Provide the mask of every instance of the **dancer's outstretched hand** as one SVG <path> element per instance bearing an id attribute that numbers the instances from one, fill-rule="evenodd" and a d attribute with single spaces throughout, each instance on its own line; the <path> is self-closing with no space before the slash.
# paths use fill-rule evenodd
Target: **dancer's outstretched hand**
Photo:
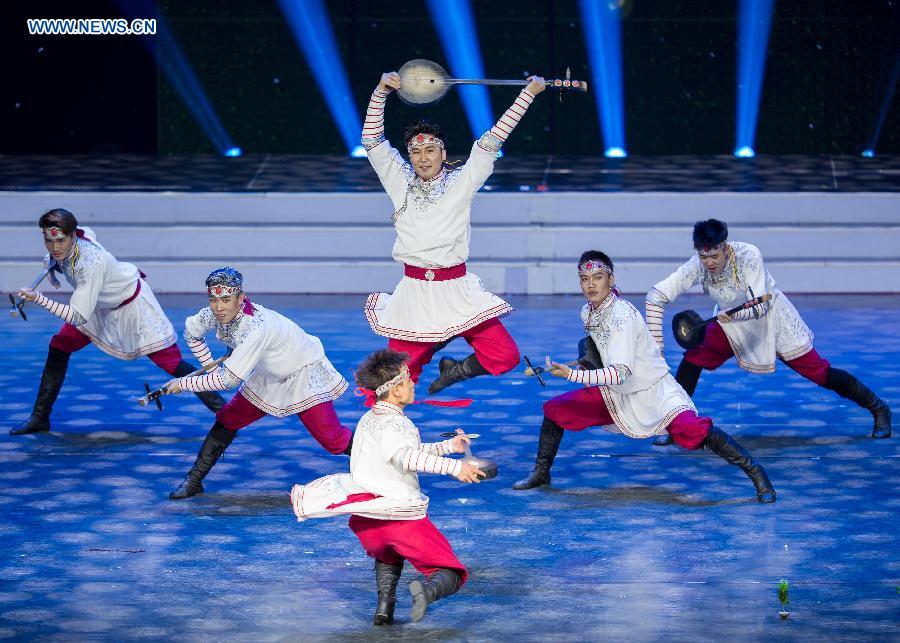
<path id="1" fill-rule="evenodd" d="M 458 435 L 451 439 L 451 443 L 454 453 L 461 453 L 465 452 L 465 445 L 471 444 L 471 440 L 461 428 L 457 428 L 456 431 Z"/>
<path id="2" fill-rule="evenodd" d="M 547 355 L 546 360 L 545 369 L 555 376 L 567 379 L 571 370 L 567 365 L 558 363 L 551 360 Z"/>

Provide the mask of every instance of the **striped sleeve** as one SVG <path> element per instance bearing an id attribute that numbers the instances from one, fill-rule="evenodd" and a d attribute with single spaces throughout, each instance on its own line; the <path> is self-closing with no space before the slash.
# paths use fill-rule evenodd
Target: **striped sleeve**
<path id="1" fill-rule="evenodd" d="M 440 442 L 430 443 L 423 443 L 420 447 L 421 450 L 428 453 L 442 456 L 454 453 L 452 438 Z"/>
<path id="2" fill-rule="evenodd" d="M 525 88 L 519 94 L 512 105 L 508 108 L 492 128 L 479 139 L 478 146 L 490 152 L 498 152 L 524 115 L 534 99 L 534 95 Z"/>
<path id="3" fill-rule="evenodd" d="M 663 329 L 664 309 L 669 300 L 660 291 L 655 288 L 651 288 L 647 295 L 645 305 L 645 315 L 646 323 L 661 352 L 664 350 L 664 338 Z"/>
<path id="4" fill-rule="evenodd" d="M 371 96 L 367 109 L 361 137 L 361 143 L 366 150 L 372 149 L 385 140 L 384 115 L 385 104 L 389 93 L 377 88 L 376 88 Z"/>
<path id="5" fill-rule="evenodd" d="M 81 326 L 87 321 L 69 305 L 58 302 L 50 299 L 38 292 L 34 303 L 36 303 L 67 323 L 76 326 Z"/>
<path id="6" fill-rule="evenodd" d="M 194 376 L 187 376 L 179 379 L 179 383 L 183 391 L 201 392 L 206 391 L 223 391 L 237 386 L 242 380 L 236 376 L 223 366 L 209 372 Z"/>
<path id="7" fill-rule="evenodd" d="M 192 353 L 199 361 L 201 366 L 205 366 L 214 360 L 207 343 L 204 338 L 196 338 L 186 335 L 185 336 L 185 340 Z"/>
<path id="8" fill-rule="evenodd" d="M 399 466 L 404 470 L 455 476 L 459 474 L 462 466 L 461 460 L 447 458 L 418 449 L 408 447 L 398 451 L 393 460 Z"/>
<path id="9" fill-rule="evenodd" d="M 630 370 L 626 367 L 622 365 L 612 365 L 602 369 L 590 370 L 579 370 L 571 369 L 567 378 L 571 382 L 583 384 L 590 386 L 601 386 L 622 385 L 631 374 Z"/>

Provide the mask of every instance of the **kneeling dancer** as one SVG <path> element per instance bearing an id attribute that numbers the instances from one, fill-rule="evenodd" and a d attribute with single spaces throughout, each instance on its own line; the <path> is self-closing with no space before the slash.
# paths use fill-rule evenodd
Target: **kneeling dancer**
<path id="1" fill-rule="evenodd" d="M 586 386 L 553 398 L 544 404 L 544 417 L 540 432 L 537 458 L 531 475 L 513 486 L 517 491 L 550 484 L 550 470 L 565 430 L 580 431 L 590 426 L 614 425 L 617 430 L 632 438 L 643 438 L 668 432 L 679 446 L 693 450 L 705 447 L 728 462 L 741 468 L 754 484 L 759 502 L 770 503 L 776 501 L 776 493 L 763 467 L 727 433 L 714 426 L 710 418 L 698 415 L 690 397 L 669 373 L 669 369 L 640 314 L 633 305 L 620 297 L 614 287 L 613 261 L 605 254 L 593 249 L 582 254 L 578 266 L 581 289 L 588 302 L 581 312 L 586 331 L 596 346 L 604 367 L 594 370 L 573 370 L 562 364 L 552 363 L 552 374 Z"/>
<path id="2" fill-rule="evenodd" d="M 414 623 L 423 617 L 429 604 L 455 593 L 466 581 L 468 572 L 456 556 L 447 540 L 427 517 L 428 498 L 421 493 L 417 472 L 451 475 L 463 483 L 478 482 L 484 473 L 465 461 L 443 457 L 450 453 L 461 453 L 470 439 L 463 434 L 438 443 L 421 443 L 418 429 L 402 410 L 415 399 L 415 386 L 406 363 L 408 355 L 387 349 L 375 352 L 364 361 L 356 373 L 356 380 L 361 389 L 374 391 L 378 401 L 359 421 L 354 435 L 349 474 L 330 475 L 302 486 L 295 485 L 291 494 L 294 509 L 299 521 L 351 513 L 348 526 L 356 534 L 368 555 L 375 559 L 375 576 L 378 599 L 373 624 L 384 625 L 393 623 L 397 586 L 405 560 L 409 561 L 427 579 L 411 581 L 409 588 L 413 603 L 411 616 Z"/>
<path id="3" fill-rule="evenodd" d="M 22 288 L 17 294 L 27 301 L 36 303 L 65 322 L 58 333 L 51 338 L 46 362 L 31 416 L 25 422 L 9 431 L 13 435 L 49 431 L 51 412 L 65 378 L 71 354 L 92 343 L 103 352 L 122 360 L 134 360 L 145 355 L 158 366 L 171 375 L 182 376 L 195 370 L 195 366 L 183 360 L 173 327 L 138 268 L 130 263 L 119 261 L 100 244 L 91 228 L 79 227 L 76 217 L 68 210 L 57 208 L 45 212 L 38 221 L 48 253 L 43 261 L 52 270 L 48 276 L 55 287 L 60 285 L 54 273 L 60 272 L 74 289 L 68 305 L 48 298 L 36 289 Z M 217 393 L 199 391 L 197 395 L 210 410 L 216 411 L 224 405 L 224 399 Z"/>
<path id="4" fill-rule="evenodd" d="M 184 391 L 220 391 L 241 386 L 233 398 L 220 409 L 191 469 L 179 487 L 169 495 L 169 499 L 183 499 L 203 492 L 202 481 L 236 436 L 237 431 L 268 415 L 280 417 L 296 414 L 313 437 L 331 454 L 349 454 L 352 434 L 337 418 L 332 402 L 348 388 L 348 383 L 336 370 L 325 355 L 321 340 L 305 332 L 291 320 L 272 310 L 251 302 L 242 289 L 243 276 L 236 270 L 227 267 L 213 271 L 206 280 L 209 305 L 186 319 L 184 337 L 195 356 L 205 365 L 214 361 L 204 336 L 212 332 L 233 351 L 218 368 L 204 374 L 174 379 L 166 384 L 167 393 L 174 394 Z"/>

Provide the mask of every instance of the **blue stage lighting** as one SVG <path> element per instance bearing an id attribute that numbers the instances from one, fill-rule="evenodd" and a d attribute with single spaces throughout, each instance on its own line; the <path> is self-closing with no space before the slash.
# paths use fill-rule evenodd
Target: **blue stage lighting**
<path id="1" fill-rule="evenodd" d="M 893 67 L 879 115 L 871 138 L 868 146 L 861 156 L 870 158 L 875 156 L 875 150 L 893 98 L 900 75 L 900 46 L 897 46 Z"/>
<path id="2" fill-rule="evenodd" d="M 320 90 L 324 97 L 328 108 L 335 122 L 348 152 L 352 153 L 359 143 L 362 125 L 338 51 L 333 32 L 324 3 L 320 0 L 278 0 L 294 37 Z"/>
<path id="3" fill-rule="evenodd" d="M 242 155 L 242 151 L 240 147 L 232 147 L 224 151 L 224 156 L 229 157 L 239 157 Z"/>
<path id="4" fill-rule="evenodd" d="M 740 158 L 755 158 L 755 152 L 753 148 L 749 146 L 742 146 L 735 149 L 734 156 Z"/>
<path id="5" fill-rule="evenodd" d="M 626 155 L 624 120 L 624 94 L 622 76 L 621 17 L 620 3 L 599 2 L 595 0 L 579 0 L 593 83 L 592 91 L 598 110 L 604 142 L 607 147 L 607 157 L 611 149 L 621 151 L 621 157 Z"/>
<path id="6" fill-rule="evenodd" d="M 350 151 L 350 156 L 354 158 L 367 158 L 367 153 L 365 149 L 362 145 L 357 145 Z"/>
<path id="7" fill-rule="evenodd" d="M 180 48 L 162 15 L 157 12 L 152 2 L 148 0 L 119 0 L 118 4 L 129 18 L 155 16 L 157 23 L 157 32 L 155 36 L 143 37 L 142 41 L 155 54 L 157 63 L 171 85 L 180 95 L 189 111 L 204 131 L 219 153 L 226 155 L 233 149 L 237 149 L 227 133 L 206 96 L 194 72 Z"/>
<path id="8" fill-rule="evenodd" d="M 626 151 L 623 148 L 614 146 L 615 147 L 610 147 L 605 150 L 604 156 L 608 158 L 625 158 L 628 156 Z"/>
<path id="9" fill-rule="evenodd" d="M 749 157 L 738 152 L 749 150 L 752 158 L 767 52 L 767 46 L 774 0 L 739 0 L 738 49 L 737 119 L 736 123 L 735 156 Z"/>
<path id="10" fill-rule="evenodd" d="M 449 65 L 451 76 L 462 78 L 485 78 L 476 31 L 469 0 L 428 0 L 428 6 L 436 29 Z M 473 134 L 476 139 L 490 129 L 494 123 L 487 88 L 479 85 L 459 85 L 457 89 Z"/>

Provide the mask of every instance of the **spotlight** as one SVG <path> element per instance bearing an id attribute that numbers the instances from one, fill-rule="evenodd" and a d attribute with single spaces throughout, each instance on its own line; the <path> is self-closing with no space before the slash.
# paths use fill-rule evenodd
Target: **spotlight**
<path id="1" fill-rule="evenodd" d="M 865 149 L 861 154 L 861 156 L 867 158 L 871 158 L 875 157 L 875 153 L 874 150 L 870 149 Z"/>
<path id="2" fill-rule="evenodd" d="M 367 153 L 365 149 L 362 145 L 356 145 L 351 151 L 350 156 L 353 158 L 367 158 Z"/>
<path id="3" fill-rule="evenodd" d="M 752 148 L 754 144 L 766 61 L 767 44 L 773 10 L 774 0 L 739 0 L 738 43 L 736 146 L 735 157 L 752 158 L 754 153 Z"/>
<path id="4" fill-rule="evenodd" d="M 600 127 L 603 134 L 603 142 L 607 145 L 606 156 L 613 158 L 623 158 L 628 155 L 625 152 L 625 93 L 622 82 L 622 9 L 625 5 L 617 0 L 609 3 L 597 2 L 593 0 L 580 0 L 581 17 L 594 86 L 591 89 L 600 119 Z"/>
<path id="5" fill-rule="evenodd" d="M 229 157 L 240 157 L 242 154 L 242 149 L 239 147 L 232 147 L 224 150 L 224 156 Z"/>
<path id="6" fill-rule="evenodd" d="M 336 43 L 332 26 L 323 0 L 278 0 L 295 40 L 303 54 L 347 149 L 351 154 L 359 143 L 362 125 Z"/>
<path id="7" fill-rule="evenodd" d="M 457 77 L 468 78 L 484 78 L 485 74 L 477 38 L 477 31 L 473 17 L 469 0 L 429 0 L 428 5 L 434 25 L 439 37 L 452 74 Z M 473 134 L 476 139 L 490 129 L 494 123 L 487 88 L 479 85 L 462 85 L 457 89 Z"/>

